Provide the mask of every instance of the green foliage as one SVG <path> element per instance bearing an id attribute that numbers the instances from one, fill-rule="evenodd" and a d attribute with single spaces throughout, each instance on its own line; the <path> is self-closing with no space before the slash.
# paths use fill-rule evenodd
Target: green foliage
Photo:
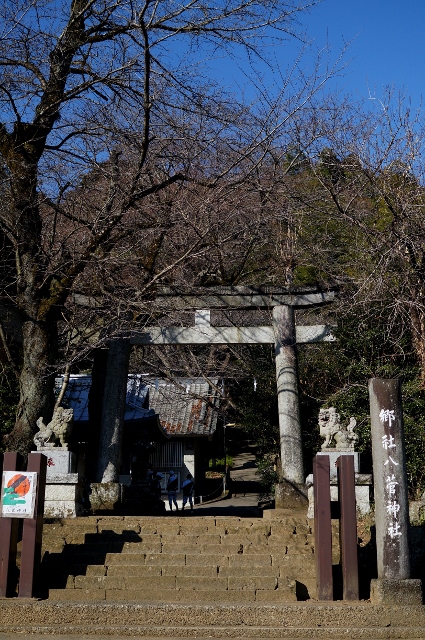
<path id="1" fill-rule="evenodd" d="M 316 267 L 312 265 L 305 265 L 301 264 L 296 266 L 293 273 L 294 283 L 297 285 L 309 285 L 319 280 L 319 273 Z"/>
<path id="2" fill-rule="evenodd" d="M 377 230 L 381 232 L 388 230 L 393 222 L 394 217 L 387 204 L 381 196 L 376 199 L 376 217 L 374 221 L 374 225 Z"/>
<path id="3" fill-rule="evenodd" d="M 246 378 L 234 384 L 231 391 L 232 397 L 239 409 L 236 420 L 243 428 L 250 438 L 258 444 L 260 454 L 272 453 L 279 454 L 279 434 L 276 389 L 276 381 L 274 351 L 264 346 L 254 346 L 249 349 L 251 357 L 249 363 L 245 362 L 245 367 L 249 372 Z M 254 389 L 254 379 L 256 388 Z"/>
<path id="4" fill-rule="evenodd" d="M 318 170 L 323 179 L 330 182 L 335 186 L 345 177 L 345 173 L 343 165 L 332 149 L 326 148 L 321 151 L 319 158 Z"/>
<path id="5" fill-rule="evenodd" d="M 210 470 L 219 471 L 224 471 L 225 469 L 225 461 L 224 457 L 220 458 L 213 458 L 209 459 L 208 466 Z M 226 455 L 226 463 L 228 468 L 232 466 L 233 464 L 233 457 L 229 455 Z"/>
<path id="6" fill-rule="evenodd" d="M 404 423 L 406 455 L 406 462 L 409 488 L 412 497 L 418 499 L 425 490 L 425 390 L 421 388 L 417 377 L 410 380 L 406 380 L 402 386 L 402 392 Z"/>
<path id="7" fill-rule="evenodd" d="M 279 481 L 278 474 L 276 468 L 275 462 L 276 458 L 272 455 L 263 455 L 256 463 L 257 468 L 260 475 L 260 481 L 267 491 L 271 491 L 273 492 L 275 484 Z"/>
<path id="8" fill-rule="evenodd" d="M 420 495 L 425 489 L 425 390 L 421 389 L 419 369 L 410 342 L 410 336 L 399 326 L 395 326 L 389 331 L 388 313 L 385 305 L 376 305 L 367 313 L 362 313 L 361 320 L 353 307 L 353 313 L 340 319 L 339 326 L 335 332 L 338 342 L 303 347 L 300 351 L 301 408 L 307 471 L 310 471 L 309 462 L 322 445 L 317 422 L 320 407 L 335 406 L 341 417 L 342 424 L 346 424 L 351 416 L 356 417 L 359 440 L 356 449 L 361 452 L 363 470 L 370 473 L 372 465 L 368 385 L 368 380 L 373 377 L 388 378 L 399 378 L 402 382 L 402 392 L 409 490 L 412 496 Z"/>
<path id="9" fill-rule="evenodd" d="M 257 466 L 264 485 L 269 489 L 277 481 L 277 473 L 275 469 L 275 463 L 280 454 L 278 416 L 276 386 L 276 376 L 274 350 L 269 347 L 259 345 L 251 347 L 247 350 L 250 357 L 244 363 L 244 368 L 249 371 L 247 377 L 239 382 L 235 382 L 231 390 L 232 399 L 239 408 L 234 420 L 243 428 L 249 439 L 257 443 Z"/>
<path id="10" fill-rule="evenodd" d="M 284 168 L 286 174 L 291 175 L 295 175 L 308 170 L 309 164 L 307 157 L 301 149 L 294 145 L 288 147 L 284 156 L 283 168 Z"/>

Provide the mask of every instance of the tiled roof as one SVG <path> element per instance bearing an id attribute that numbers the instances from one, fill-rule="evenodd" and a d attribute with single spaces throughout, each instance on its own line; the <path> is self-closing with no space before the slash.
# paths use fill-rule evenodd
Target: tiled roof
<path id="1" fill-rule="evenodd" d="M 154 384 L 146 384 L 145 378 L 140 375 L 128 375 L 125 422 L 133 422 L 153 417 L 157 413 L 162 428 L 168 435 L 212 435 L 216 429 L 219 400 L 219 393 L 208 383 L 203 380 L 179 380 L 174 383 L 161 380 Z M 62 405 L 74 408 L 74 421 L 80 423 L 89 422 L 88 403 L 91 381 L 91 375 L 83 375 L 71 375 Z M 61 388 L 62 378 L 57 378 L 55 384 L 57 391 Z"/>
<path id="2" fill-rule="evenodd" d="M 215 432 L 217 423 L 217 411 L 219 403 L 219 393 L 208 383 L 204 381 L 188 380 L 184 379 L 171 383 L 160 381 L 155 385 L 149 385 L 149 404 L 159 416 L 161 425 L 170 435 L 210 435 Z"/>

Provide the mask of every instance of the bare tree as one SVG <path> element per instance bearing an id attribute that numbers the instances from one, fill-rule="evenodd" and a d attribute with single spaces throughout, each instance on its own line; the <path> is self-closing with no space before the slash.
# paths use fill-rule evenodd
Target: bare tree
<path id="1" fill-rule="evenodd" d="M 223 174 L 237 181 L 237 167 L 250 156 L 255 165 L 261 156 L 261 142 L 275 132 L 270 119 L 253 135 L 247 109 L 193 72 L 194 63 L 209 52 L 218 50 L 231 57 L 238 47 L 249 57 L 266 54 L 262 44 L 276 42 L 293 33 L 298 16 L 316 2 L 307 0 L 273 2 L 229 0 L 218 4 L 185 2 L 75 0 L 61 3 L 45 0 L 14 0 L 0 5 L 0 62 L 0 153 L 5 168 L 3 180 L 10 201 L 0 209 L 1 229 L 14 252 L 15 303 L 22 318 L 23 360 L 20 375 L 20 399 L 15 427 L 9 438 L 8 447 L 28 451 L 37 416 L 48 418 L 53 405 L 51 376 L 57 364 L 59 321 L 69 319 L 71 292 L 94 274 L 101 278 L 102 258 L 123 256 L 123 237 L 128 235 L 131 220 L 139 222 L 139 230 L 151 239 L 150 251 L 139 259 L 152 284 L 202 249 L 204 239 L 202 233 L 170 263 L 152 271 L 165 235 L 164 228 L 171 220 L 149 219 L 149 210 L 160 193 L 187 179 L 192 172 L 215 154 L 216 166 L 207 179 L 214 184 Z M 234 153 L 232 163 L 224 169 L 219 160 L 219 141 Z M 313 87 L 302 87 L 297 108 L 305 104 Z M 87 331 L 96 309 L 86 315 Z M 82 193 L 88 194 L 82 208 Z M 140 206 L 150 198 L 150 206 Z"/>
<path id="2" fill-rule="evenodd" d="M 297 210 L 301 232 L 298 238 L 298 264 L 308 269 L 310 277 L 326 278 L 341 285 L 348 295 L 341 295 L 342 306 L 366 310 L 375 303 L 385 304 L 388 312 L 386 330 L 395 345 L 403 329 L 411 335 L 421 374 L 422 384 L 425 384 L 425 243 L 424 208 L 425 204 L 424 177 L 425 128 L 420 112 L 413 112 L 408 102 L 390 91 L 383 99 L 367 106 L 345 100 L 344 105 L 336 101 L 328 105 L 326 116 L 322 113 L 314 139 L 299 137 L 300 148 L 310 159 L 309 166 L 301 177 L 299 189 L 291 187 L 292 207 Z"/>

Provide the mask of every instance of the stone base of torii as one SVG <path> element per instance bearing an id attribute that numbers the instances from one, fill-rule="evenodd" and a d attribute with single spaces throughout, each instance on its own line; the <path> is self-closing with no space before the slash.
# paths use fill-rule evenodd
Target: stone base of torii
<path id="1" fill-rule="evenodd" d="M 217 289 L 192 290 L 188 291 L 164 289 L 158 293 L 153 302 L 155 307 L 179 310 L 194 310 L 194 326 L 185 328 L 179 327 L 164 328 L 147 326 L 139 330 L 135 328 L 130 335 L 110 342 L 105 383 L 107 387 L 102 414 L 101 437 L 97 473 L 97 490 L 103 483 L 106 490 L 111 491 L 111 483 L 118 483 L 125 404 L 125 393 L 130 345 L 249 344 L 275 344 L 276 372 L 282 470 L 283 481 L 276 491 L 276 508 L 307 508 L 307 495 L 304 476 L 302 433 L 300 418 L 296 344 L 334 340 L 329 325 L 295 326 L 295 312 L 297 308 L 319 307 L 332 301 L 335 295 L 333 291 L 321 291 L 316 288 L 306 288 L 291 290 L 277 288 L 233 287 L 221 287 Z M 272 326 L 261 326 L 217 327 L 210 324 L 210 312 L 214 309 L 272 310 Z"/>

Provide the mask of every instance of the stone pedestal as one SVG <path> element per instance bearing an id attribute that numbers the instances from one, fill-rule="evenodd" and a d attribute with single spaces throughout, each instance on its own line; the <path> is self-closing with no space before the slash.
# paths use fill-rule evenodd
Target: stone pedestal
<path id="1" fill-rule="evenodd" d="M 83 511 L 83 483 L 82 479 L 77 472 L 77 467 L 76 454 L 65 449 L 57 447 L 53 448 L 39 449 L 39 452 L 44 454 L 47 458 L 46 488 L 45 495 L 44 516 L 48 518 L 70 518 L 82 515 Z"/>
<path id="2" fill-rule="evenodd" d="M 354 463 L 354 470 L 356 474 L 359 474 L 360 462 L 360 455 L 358 452 L 350 451 L 344 451 L 333 449 L 327 449 L 317 453 L 317 455 L 325 455 L 329 456 L 330 466 L 330 474 L 331 480 L 337 477 L 337 468 L 336 463 L 338 459 L 341 455 L 349 455 L 353 457 Z"/>
<path id="3" fill-rule="evenodd" d="M 47 479 L 54 477 L 75 473 L 76 473 L 76 454 L 67 449 L 56 447 L 58 448 L 44 448 L 37 450 L 47 456 Z"/>
<path id="4" fill-rule="evenodd" d="M 50 478 L 46 484 L 44 516 L 48 518 L 72 518 L 83 514 L 83 485 L 79 480 L 79 475 L 76 473 L 59 476 L 55 476 Z"/>
<path id="5" fill-rule="evenodd" d="M 370 489 L 372 485 L 372 475 L 355 473 L 355 481 L 356 509 L 362 516 L 370 512 Z M 307 518 L 314 518 L 314 499 L 313 474 L 310 474 L 306 480 L 306 484 L 308 492 L 308 509 Z M 337 475 L 333 476 L 333 478 L 331 473 L 330 488 L 331 501 L 337 501 L 338 499 Z"/>
<path id="6" fill-rule="evenodd" d="M 302 484 L 289 483 L 284 481 L 275 485 L 275 509 L 289 509 L 293 510 L 302 509 L 306 510 L 308 506 L 308 501 L 306 491 L 306 486 Z"/>
<path id="7" fill-rule="evenodd" d="M 420 579 L 373 579 L 371 582 L 370 599 L 372 605 L 392 605 L 403 606 L 422 605 L 422 585 Z"/>
<path id="8" fill-rule="evenodd" d="M 90 483 L 90 506 L 92 511 L 113 511 L 122 501 L 122 497 L 123 485 L 115 482 L 108 482 L 104 483 Z"/>

